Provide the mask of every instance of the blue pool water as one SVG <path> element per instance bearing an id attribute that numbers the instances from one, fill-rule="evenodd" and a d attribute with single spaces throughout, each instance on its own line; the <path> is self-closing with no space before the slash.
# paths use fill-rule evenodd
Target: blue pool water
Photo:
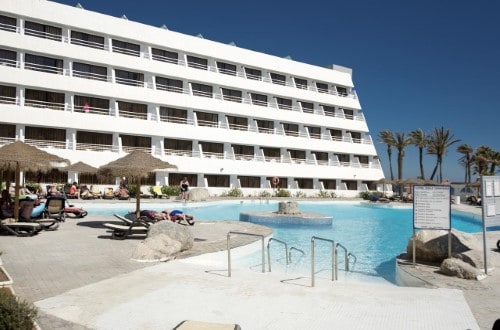
<path id="1" fill-rule="evenodd" d="M 333 217 L 332 226 L 280 225 L 269 224 L 273 229 L 273 237 L 285 241 L 289 245 L 305 251 L 306 256 L 302 257 L 300 253 L 292 253 L 293 265 L 285 266 L 283 246 L 272 244 L 271 255 L 277 259 L 272 261 L 273 267 L 278 266 L 290 272 L 309 272 L 310 262 L 309 256 L 312 236 L 330 239 L 345 246 L 357 259 L 353 269 L 353 273 L 363 275 L 379 277 L 394 283 L 395 277 L 395 257 L 406 250 L 406 245 L 413 232 L 413 215 L 411 207 L 405 206 L 401 207 L 377 206 L 364 203 L 334 202 L 299 202 L 299 211 L 322 213 Z M 194 215 L 197 220 L 238 220 L 240 212 L 277 211 L 277 202 L 263 203 L 256 201 L 236 201 L 199 204 L 183 204 L 168 205 L 169 208 L 181 208 L 187 213 Z M 480 216 L 471 216 L 461 213 L 452 213 L 452 228 L 470 233 L 482 231 Z M 331 265 L 331 244 L 316 240 L 315 252 L 317 269 L 328 269 Z M 123 214 L 134 209 L 134 205 L 130 204 L 124 205 L 116 204 L 104 206 L 97 204 L 85 208 L 92 214 L 110 215 L 114 213 Z M 143 205 L 143 209 L 161 210 L 166 208 L 164 203 Z M 343 252 L 339 255 L 339 269 L 344 269 Z"/>

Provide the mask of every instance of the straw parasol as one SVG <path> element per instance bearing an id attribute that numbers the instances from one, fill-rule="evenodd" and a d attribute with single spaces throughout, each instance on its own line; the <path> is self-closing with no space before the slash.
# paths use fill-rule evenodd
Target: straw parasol
<path id="1" fill-rule="evenodd" d="M 127 177 L 136 179 L 138 187 L 140 187 L 140 179 L 148 176 L 148 173 L 160 170 L 177 168 L 178 167 L 157 158 L 148 153 L 136 149 L 129 154 L 116 160 L 104 165 L 99 168 L 98 172 L 105 175 L 110 174 L 116 177 Z M 136 218 L 140 218 L 140 197 L 136 195 Z"/>
<path id="2" fill-rule="evenodd" d="M 392 184 L 391 185 L 396 183 L 396 181 L 395 180 L 391 180 L 386 178 L 382 178 L 376 181 L 377 184 L 382 184 L 383 186 L 383 193 L 385 196 L 386 189 L 386 185 Z"/>
<path id="3" fill-rule="evenodd" d="M 93 174 L 97 173 L 98 169 L 86 163 L 80 161 L 80 162 L 75 163 L 70 165 L 63 170 L 70 171 L 78 173 L 84 173 Z"/>
<path id="4" fill-rule="evenodd" d="M 44 151 L 20 141 L 17 141 L 0 147 L 0 165 L 5 168 L 15 170 L 15 204 L 14 215 L 17 221 L 19 217 L 19 196 L 20 174 L 21 170 L 25 171 L 28 170 L 49 171 L 53 168 L 60 168 L 68 165 L 69 161 L 53 154 Z"/>

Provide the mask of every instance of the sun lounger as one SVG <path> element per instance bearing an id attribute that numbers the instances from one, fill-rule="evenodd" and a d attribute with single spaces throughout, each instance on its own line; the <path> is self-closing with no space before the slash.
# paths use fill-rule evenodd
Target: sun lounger
<path id="1" fill-rule="evenodd" d="M 167 195 L 162 193 L 162 190 L 160 186 L 153 186 L 152 190 L 155 198 L 162 198 Z"/>
<path id="2" fill-rule="evenodd" d="M 173 330 L 202 330 L 200 329 L 209 330 L 241 330 L 241 327 L 237 324 L 217 323 L 197 321 L 190 320 L 186 320 L 175 326 Z"/>
<path id="3" fill-rule="evenodd" d="M 137 234 L 147 234 L 150 225 L 144 221 L 140 220 L 136 220 L 138 221 L 134 221 L 127 225 L 114 224 L 110 223 L 106 223 L 103 225 L 107 228 L 112 230 L 112 239 L 118 239 L 122 240 L 132 235 Z"/>
<path id="4" fill-rule="evenodd" d="M 101 197 L 104 199 L 114 199 L 115 195 L 114 197 L 114 191 L 112 187 L 107 187 L 109 188 L 106 188 L 103 196 Z"/>
<path id="5" fill-rule="evenodd" d="M 65 220 L 65 213 L 64 211 L 65 207 L 66 199 L 61 197 L 49 197 L 46 202 L 45 205 L 45 209 L 43 214 L 43 218 L 47 219 L 54 219 L 60 222 L 64 222 Z"/>
<path id="6" fill-rule="evenodd" d="M 151 198 L 154 196 L 149 192 L 149 188 L 146 186 L 141 186 L 140 189 L 140 198 Z"/>
<path id="7" fill-rule="evenodd" d="M 7 231 L 9 233 L 13 234 L 17 236 L 32 236 L 36 234 L 42 230 L 43 226 L 39 223 L 27 222 L 18 222 L 13 218 L 8 218 L 0 220 L 0 228 Z"/>

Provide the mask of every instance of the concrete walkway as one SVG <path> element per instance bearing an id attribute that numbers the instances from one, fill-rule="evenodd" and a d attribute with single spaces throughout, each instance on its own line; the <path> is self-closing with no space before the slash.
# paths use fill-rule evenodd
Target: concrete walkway
<path id="1" fill-rule="evenodd" d="M 482 282 L 467 281 L 455 287 L 441 286 L 438 280 L 430 278 L 428 282 L 437 281 L 433 288 L 398 287 L 390 284 L 344 281 L 330 282 L 329 273 L 316 279 L 316 287 L 311 287 L 311 278 L 281 273 L 260 273 L 260 267 L 250 268 L 236 264 L 231 277 L 227 277 L 227 252 L 217 252 L 225 249 L 227 232 L 234 230 L 270 234 L 267 228 L 247 223 L 227 222 L 198 223 L 192 228 L 195 232 L 195 249 L 179 257 L 192 257 L 166 263 L 140 263 L 130 260 L 130 255 L 142 238 L 113 241 L 101 224 L 115 219 L 89 216 L 84 219 L 70 219 L 55 232 L 44 232 L 32 238 L 0 236 L 0 250 L 4 252 L 2 259 L 7 270 L 14 279 L 14 288 L 20 297 L 36 304 L 42 313 L 39 323 L 42 329 L 171 329 L 185 319 L 221 323 L 237 323 L 244 329 L 326 329 L 330 328 L 351 329 L 491 329 L 492 323 L 500 309 L 500 293 L 490 288 L 499 287 L 500 273 L 494 273 Z M 251 241 L 245 237 L 239 237 L 234 244 L 243 245 Z M 424 276 L 430 272 L 416 271 L 416 276 Z M 214 253 L 193 257 L 207 251 Z M 478 289 L 466 291 L 470 286 Z M 442 275 L 431 273 L 437 278 Z M 452 282 L 446 277 L 445 283 Z"/>

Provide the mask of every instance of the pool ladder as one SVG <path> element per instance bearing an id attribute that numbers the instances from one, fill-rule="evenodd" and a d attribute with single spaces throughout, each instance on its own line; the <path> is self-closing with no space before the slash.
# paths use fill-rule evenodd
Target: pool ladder
<path id="1" fill-rule="evenodd" d="M 357 260 L 356 256 L 348 252 L 347 248 L 339 242 L 335 244 L 334 240 L 313 236 L 312 235 L 311 242 L 311 286 L 314 287 L 315 285 L 315 241 L 322 241 L 331 243 L 332 250 L 332 281 L 338 280 L 338 249 L 340 248 L 344 251 L 345 265 L 345 271 L 350 271 L 350 260 L 354 258 L 354 265 Z M 265 260 L 264 239 L 264 235 L 242 232 L 230 231 L 227 235 L 228 266 L 228 277 L 231 277 L 231 254 L 230 239 L 231 235 L 241 235 L 257 237 L 261 238 L 262 273 L 265 273 Z M 268 272 L 271 272 L 271 257 L 270 248 L 271 242 L 277 242 L 283 245 L 285 249 L 285 260 L 287 265 L 291 263 L 292 250 L 299 252 L 303 255 L 305 255 L 304 251 L 293 246 L 288 249 L 288 244 L 281 240 L 274 238 L 270 238 L 267 245 L 268 265 Z"/>

